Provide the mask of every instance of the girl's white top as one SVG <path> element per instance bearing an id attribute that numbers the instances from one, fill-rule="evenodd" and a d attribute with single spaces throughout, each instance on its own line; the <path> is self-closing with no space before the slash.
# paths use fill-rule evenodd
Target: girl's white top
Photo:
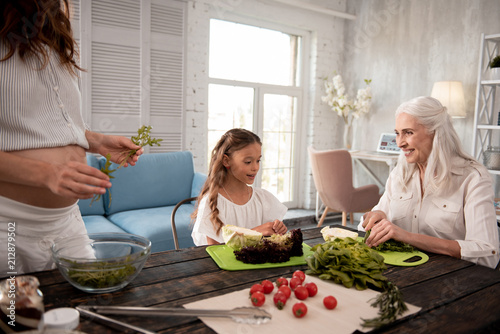
<path id="1" fill-rule="evenodd" d="M 219 194 L 217 201 L 217 206 L 219 210 L 219 217 L 223 223 L 247 228 L 251 229 L 265 223 L 273 221 L 277 219 L 282 221 L 284 216 L 287 211 L 287 207 L 280 202 L 276 197 L 266 190 L 258 188 L 253 188 L 253 192 L 249 201 L 243 205 L 239 205 L 232 202 Z M 209 217 L 211 211 L 207 201 L 208 197 L 206 196 L 200 201 L 197 218 L 193 228 L 192 237 L 196 246 L 207 245 L 207 236 L 221 243 L 224 243 L 221 231 L 218 235 Z"/>

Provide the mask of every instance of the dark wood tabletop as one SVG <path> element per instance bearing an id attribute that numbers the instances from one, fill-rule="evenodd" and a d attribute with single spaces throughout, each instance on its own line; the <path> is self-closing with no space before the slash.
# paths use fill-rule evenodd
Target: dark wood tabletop
<path id="1" fill-rule="evenodd" d="M 307 269 L 306 265 L 300 266 L 239 271 L 229 271 L 221 270 L 206 252 L 205 247 L 193 248 L 155 253 L 149 258 L 144 268 L 135 280 L 122 290 L 113 293 L 101 294 L 89 294 L 76 289 L 66 282 L 57 270 L 35 273 L 40 282 L 40 289 L 43 293 L 46 310 L 61 307 L 75 307 L 81 304 L 162 307 L 176 307 L 191 302 L 212 297 L 247 288 L 265 279 L 274 280 L 281 276 L 290 277 L 296 269 Z M 400 288 L 403 293 L 405 301 L 422 308 L 419 312 L 396 322 L 385 328 L 373 332 L 394 333 L 498 333 L 500 328 L 500 272 L 462 260 L 435 254 L 430 254 L 428 263 L 413 267 L 400 267 L 388 265 L 385 276 Z M 159 333 L 214 333 L 203 322 L 196 318 L 156 317 L 141 317 L 114 315 L 113 318 Z M 82 316 L 79 330 L 88 333 L 124 333 L 123 328 L 112 328 L 97 321 Z M 311 246 L 324 242 L 318 228 L 303 230 L 304 242 Z"/>

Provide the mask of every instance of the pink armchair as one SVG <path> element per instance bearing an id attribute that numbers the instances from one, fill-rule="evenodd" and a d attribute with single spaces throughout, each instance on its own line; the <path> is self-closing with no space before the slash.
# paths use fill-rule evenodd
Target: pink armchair
<path id="1" fill-rule="evenodd" d="M 318 151 L 311 147 L 308 148 L 311 163 L 314 182 L 320 198 L 325 206 L 325 209 L 319 221 L 317 226 L 320 227 L 325 219 L 328 212 L 333 211 L 342 212 L 342 225 L 346 227 L 347 214 L 350 214 L 350 221 L 353 225 L 353 212 L 369 212 L 378 202 L 380 198 L 378 186 L 373 184 L 364 186 L 357 188 L 353 188 L 352 167 L 352 161 L 350 153 L 346 150 L 338 150 Z"/>

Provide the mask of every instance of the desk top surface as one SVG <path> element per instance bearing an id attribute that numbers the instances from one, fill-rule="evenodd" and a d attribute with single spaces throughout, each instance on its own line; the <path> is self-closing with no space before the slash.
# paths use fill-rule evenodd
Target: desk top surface
<path id="1" fill-rule="evenodd" d="M 375 151 L 353 150 L 351 151 L 349 151 L 349 152 L 353 158 L 362 158 L 370 160 L 381 159 L 386 160 L 397 161 L 399 154 L 387 153 Z"/>
<path id="2" fill-rule="evenodd" d="M 136 279 L 122 290 L 113 293 L 97 295 L 84 293 L 68 284 L 57 270 L 34 273 L 40 280 L 40 289 L 43 293 L 46 311 L 58 307 L 74 307 L 81 304 L 98 305 L 115 305 L 169 307 L 176 307 L 191 302 L 212 297 L 247 288 L 265 279 L 275 280 L 280 276 L 291 277 L 296 269 L 307 269 L 305 265 L 288 267 L 240 271 L 229 271 L 221 270 L 207 253 L 204 246 L 174 251 L 169 251 L 152 254 L 145 267 Z M 422 308 L 421 312 L 396 322 L 383 330 L 388 333 L 429 333 L 445 331 L 450 333 L 483 332 L 492 333 L 500 327 L 500 272 L 465 261 L 441 255 L 429 254 L 429 262 L 416 267 L 403 267 L 389 266 L 384 275 L 402 290 L 405 301 Z M 159 333 L 213 333 L 213 331 L 197 318 L 111 316 L 114 318 Z M 120 333 L 124 331 L 106 326 L 96 321 L 81 317 L 80 330 L 86 333 Z M 304 242 L 311 246 L 323 242 L 319 228 L 303 230 Z"/>

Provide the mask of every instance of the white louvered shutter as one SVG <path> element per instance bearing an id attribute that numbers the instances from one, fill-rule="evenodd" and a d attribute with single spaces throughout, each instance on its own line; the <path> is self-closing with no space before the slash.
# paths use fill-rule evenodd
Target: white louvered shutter
<path id="1" fill-rule="evenodd" d="M 184 4 L 176 1 L 158 1 L 152 1 L 151 8 L 151 81 L 150 109 L 151 122 L 158 131 L 163 141 L 161 146 L 152 148 L 152 152 L 176 151 L 182 149 L 183 109 L 183 89 L 184 85 L 183 78 L 184 68 L 183 64 L 184 14 Z"/>
<path id="2" fill-rule="evenodd" d="M 72 21 L 80 26 L 75 29 L 75 37 L 81 40 L 81 49 L 82 64 L 89 71 L 84 75 L 83 94 L 84 118 L 94 131 L 109 134 L 123 135 L 129 137 L 136 134 L 137 129 L 142 125 L 153 125 L 153 137 L 164 139 L 160 147 L 145 148 L 151 152 L 179 151 L 183 148 L 182 138 L 183 122 L 183 62 L 184 54 L 183 50 L 185 2 L 173 0 L 82 0 L 73 4 L 73 11 L 82 15 L 79 21 L 76 15 Z"/>

